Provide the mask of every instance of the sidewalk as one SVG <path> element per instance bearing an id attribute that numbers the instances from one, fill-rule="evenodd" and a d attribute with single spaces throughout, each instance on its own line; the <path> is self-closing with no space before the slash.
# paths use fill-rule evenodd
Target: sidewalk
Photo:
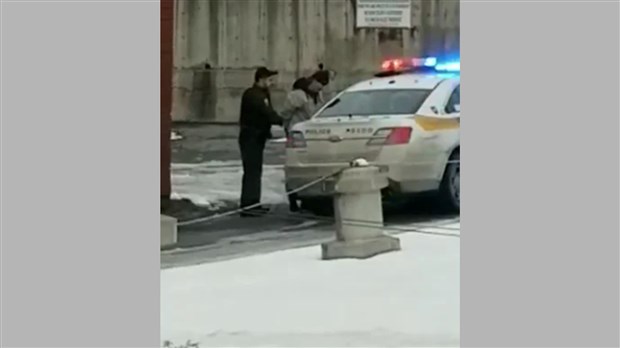
<path id="1" fill-rule="evenodd" d="M 253 347 L 260 346 L 284 346 L 288 347 L 329 346 L 401 347 L 458 346 L 460 339 L 460 238 L 405 233 L 399 235 L 404 250 L 365 260 L 320 261 L 320 246 L 316 246 L 196 266 L 161 270 L 161 339 L 178 344 L 190 341 L 205 346 Z M 460 224 L 454 224 L 452 230 L 460 228 Z"/>

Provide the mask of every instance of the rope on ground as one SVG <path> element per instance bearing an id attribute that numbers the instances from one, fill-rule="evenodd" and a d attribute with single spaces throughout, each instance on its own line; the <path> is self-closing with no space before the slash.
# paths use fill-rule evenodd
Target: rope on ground
<path id="1" fill-rule="evenodd" d="M 460 233 L 453 233 L 437 231 L 429 231 L 426 229 L 438 229 L 457 232 L 459 229 L 445 226 L 428 224 L 416 224 L 416 227 L 408 226 L 396 226 L 384 225 L 380 226 L 383 230 L 398 233 L 403 233 L 407 232 L 430 235 L 460 238 Z M 271 213 L 258 213 L 250 212 L 249 214 L 260 216 L 271 216 L 284 219 L 298 220 L 307 221 L 311 220 L 324 222 L 335 223 L 335 219 L 313 215 L 311 216 L 299 214 L 280 214 L 269 212 Z M 344 219 L 340 222 L 344 225 L 356 227 L 376 227 L 378 223 L 370 221 L 351 219 Z"/>
<path id="2" fill-rule="evenodd" d="M 278 215 L 271 213 L 255 213 L 250 210 L 262 206 L 261 202 L 252 205 L 232 210 L 227 212 L 205 217 L 197 218 L 177 223 L 179 227 L 208 222 L 244 212 L 251 215 L 260 215 L 264 216 L 269 215 L 278 217 Z M 410 227 L 402 228 L 394 226 L 383 226 L 383 230 L 391 230 L 397 232 L 413 232 L 423 234 L 454 237 L 460 238 L 460 234 L 439 232 L 433 232 Z M 285 192 L 287 196 L 297 193 L 333 177 L 337 176 L 350 167 L 345 167 L 330 174 L 322 176 L 304 185 L 292 190 Z M 333 218 L 320 217 L 315 215 L 311 215 L 298 214 L 294 215 L 286 214 L 286 216 L 279 215 L 280 217 L 306 220 L 315 220 L 319 221 L 336 222 Z M 363 227 L 374 223 L 370 221 L 356 220 L 342 220 L 344 225 Z M 460 160 L 449 160 L 446 164 L 460 164 Z M 434 226 L 428 226 L 428 228 L 438 228 Z"/>
<path id="3" fill-rule="evenodd" d="M 176 225 L 181 226 L 185 226 L 194 224 L 198 223 L 202 223 L 233 215 L 238 214 L 244 212 L 248 212 L 263 205 L 260 203 L 255 204 L 251 205 L 223 213 L 205 217 L 193 219 L 181 222 Z M 286 192 L 287 196 L 300 192 L 310 187 L 326 180 L 330 178 L 338 175 L 344 170 L 349 168 L 344 168 L 335 172 L 318 178 L 308 183 L 293 190 Z"/>
<path id="4" fill-rule="evenodd" d="M 265 213 L 260 213 L 250 212 L 249 215 L 262 216 L 270 216 L 278 218 L 291 220 L 312 221 L 335 223 L 336 221 L 334 217 L 316 215 L 314 214 L 307 214 L 302 212 L 292 213 L 280 213 L 273 211 Z M 443 223 L 437 224 L 414 223 L 421 228 L 440 228 L 444 230 L 456 231 L 460 231 L 460 228 L 450 227 L 445 225 L 458 221 L 455 220 L 451 221 L 440 221 Z M 350 223 L 372 225 L 376 225 L 376 222 L 370 220 L 354 219 L 343 219 L 344 224 Z"/>

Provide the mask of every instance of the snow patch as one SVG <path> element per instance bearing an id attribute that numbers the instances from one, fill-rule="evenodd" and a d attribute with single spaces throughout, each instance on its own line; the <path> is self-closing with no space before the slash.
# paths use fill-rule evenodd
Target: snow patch
<path id="1" fill-rule="evenodd" d="M 197 164 L 172 164 L 171 168 L 172 192 L 171 197 L 176 199 L 185 198 L 191 200 L 194 204 L 216 210 L 223 208 L 231 202 L 236 202 L 240 199 L 241 185 L 243 172 L 240 161 L 211 161 Z M 279 165 L 265 165 L 263 169 L 262 192 L 262 202 L 269 204 L 279 204 L 287 201 L 285 188 L 283 167 Z"/>
<path id="2" fill-rule="evenodd" d="M 275 346 L 299 347 L 306 346 L 372 346 L 379 347 L 402 346 L 460 346 L 460 260 L 459 238 L 454 238 L 407 233 L 399 235 L 404 250 L 365 260 L 321 261 L 319 246 L 285 251 L 222 262 L 161 270 L 161 339 L 176 342 L 197 341 L 202 346 L 234 346 L 238 347 Z"/>
<path id="3" fill-rule="evenodd" d="M 171 141 L 182 140 L 183 138 L 180 134 L 173 131 L 171 133 Z"/>

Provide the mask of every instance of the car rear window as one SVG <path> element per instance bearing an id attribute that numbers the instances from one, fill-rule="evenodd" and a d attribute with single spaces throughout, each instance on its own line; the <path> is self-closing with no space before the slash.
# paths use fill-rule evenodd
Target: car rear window
<path id="1" fill-rule="evenodd" d="M 405 114 L 410 115 L 417 112 L 432 90 L 424 89 L 389 89 L 387 90 L 378 90 L 356 91 L 343 93 L 338 98 L 331 101 L 316 117 L 338 117 L 351 115 L 356 116 L 395 115 Z"/>

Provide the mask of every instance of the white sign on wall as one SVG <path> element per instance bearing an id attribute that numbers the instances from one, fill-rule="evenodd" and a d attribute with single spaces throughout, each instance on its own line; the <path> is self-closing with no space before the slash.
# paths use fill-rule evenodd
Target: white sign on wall
<path id="1" fill-rule="evenodd" d="M 411 0 L 356 0 L 356 26 L 359 28 L 411 28 Z"/>

